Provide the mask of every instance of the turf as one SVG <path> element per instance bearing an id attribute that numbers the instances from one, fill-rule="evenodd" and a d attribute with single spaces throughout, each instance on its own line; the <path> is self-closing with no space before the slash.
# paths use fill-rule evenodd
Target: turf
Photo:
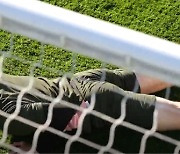
<path id="1" fill-rule="evenodd" d="M 134 0 L 128 1 L 130 0 L 60 0 L 62 1 L 54 0 L 43 0 L 46 2 L 63 7 L 68 9 L 95 17 L 104 20 L 126 27 L 139 31 L 175 42 L 180 44 L 180 1 L 178 0 L 171 1 L 167 0 L 140 0 L 138 1 Z M 56 70 L 60 70 L 64 72 L 70 71 L 72 70 L 76 72 L 87 69 L 101 67 L 101 62 L 78 55 L 75 55 L 70 52 L 47 45 L 43 48 L 46 50 L 42 54 L 40 47 L 41 44 L 39 42 L 33 41 L 27 38 L 18 36 L 14 36 L 14 46 L 12 53 L 15 57 L 23 59 L 27 62 L 27 60 L 31 62 L 28 64 L 23 64 L 26 62 L 18 62 L 17 60 L 10 58 L 4 63 L 4 71 L 13 74 L 28 75 L 32 67 L 32 63 L 38 63 L 41 57 L 41 68 L 36 68 L 34 73 L 37 75 L 42 75 L 50 78 L 59 75 L 53 71 L 51 72 L 47 72 L 46 67 L 52 68 Z M 5 32 L 0 31 L 0 50 L 5 51 L 9 51 L 10 47 L 10 41 L 11 35 Z M 72 57 L 76 57 L 76 65 L 72 65 L 73 62 Z"/>
<path id="2" fill-rule="evenodd" d="M 110 0 L 43 0 L 46 2 L 68 9 L 100 19 L 139 31 L 178 43 L 180 45 L 180 1 L 178 0 Z M 43 51 L 41 43 L 29 39 L 18 35 L 12 35 L 7 32 L 0 30 L 0 49 L 1 53 L 8 53 L 7 57 L 3 64 L 3 71 L 7 73 L 18 75 L 27 75 L 31 72 L 36 76 L 44 76 L 50 78 L 56 77 L 66 72 L 76 72 L 92 68 L 98 68 L 104 66 L 111 68 L 115 68 L 115 66 L 109 65 L 90 58 L 75 54 L 71 52 L 48 45 L 43 45 Z M 173 87 L 170 98 L 174 100 L 180 100 L 179 88 Z M 164 92 L 162 92 L 157 94 L 163 96 L 164 96 Z M 4 151 L 0 151 L 1 153 Z"/>

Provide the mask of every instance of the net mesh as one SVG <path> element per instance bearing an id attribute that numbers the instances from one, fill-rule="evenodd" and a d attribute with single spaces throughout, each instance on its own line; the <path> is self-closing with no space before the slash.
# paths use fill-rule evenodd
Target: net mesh
<path id="1" fill-rule="evenodd" d="M 9 40 L 10 43 L 7 42 L 8 46 L 8 49 L 1 49 L 1 76 L 4 70 L 6 73 L 8 68 L 8 70 L 12 69 L 8 67 L 12 65 L 6 65 L 6 63 L 11 63 L 15 64 L 13 60 L 19 61 L 19 65 L 26 64 L 28 63 L 30 65 L 29 69 L 29 73 L 27 72 L 22 72 L 31 77 L 26 87 L 20 87 L 17 85 L 6 83 L 8 86 L 12 86 L 21 90 L 17 98 L 16 107 L 16 111 L 12 114 L 8 114 L 2 111 L 0 113 L 1 115 L 6 117 L 7 119 L 4 124 L 2 136 L 0 142 L 3 147 L 10 149 L 17 152 L 22 152 L 21 150 L 11 145 L 7 142 L 8 134 L 8 128 L 12 120 L 16 119 L 34 127 L 37 128 L 33 137 L 32 147 L 29 153 L 32 153 L 36 148 L 39 136 L 42 131 L 46 130 L 55 134 L 59 136 L 67 139 L 67 142 L 65 146 L 64 152 L 67 153 L 71 152 L 71 147 L 73 143 L 77 141 L 88 146 L 92 147 L 96 149 L 101 153 L 108 151 L 112 153 L 122 153 L 116 149 L 112 148 L 114 143 L 115 135 L 115 131 L 118 126 L 123 126 L 141 133 L 144 134 L 141 140 L 139 152 L 144 153 L 146 149 L 146 144 L 149 137 L 153 136 L 159 139 L 172 144 L 175 145 L 174 153 L 179 153 L 179 142 L 178 140 L 160 133 L 156 132 L 157 124 L 157 111 L 154 112 L 153 123 L 153 127 L 149 130 L 145 129 L 124 121 L 126 114 L 126 109 L 125 109 L 127 98 L 124 98 L 121 103 L 121 111 L 122 113 L 118 120 L 93 110 L 94 104 L 96 99 L 95 95 L 92 96 L 91 101 L 89 108 L 85 109 L 76 105 L 72 104 L 68 102 L 62 101 L 62 97 L 61 94 L 55 99 L 42 94 L 43 93 L 36 93 L 37 96 L 44 98 L 52 102 L 49 107 L 48 115 L 45 124 L 41 125 L 27 119 L 23 118 L 18 115 L 20 111 L 22 98 L 25 93 L 29 92 L 33 85 L 34 79 L 34 75 L 36 75 L 36 68 L 42 68 L 48 71 L 57 72 L 62 75 L 73 73 L 77 64 L 77 59 L 78 55 L 73 54 L 71 62 L 73 66 L 70 65 L 69 72 L 62 72 L 65 70 L 61 70 L 54 68 L 43 66 L 43 59 L 45 55 L 45 45 L 40 43 L 38 49 L 39 55 L 35 59 L 37 60 L 32 61 L 31 59 L 27 59 L 23 57 L 20 57 L 20 53 L 16 54 L 16 42 L 14 38 L 20 36 L 15 36 L 11 33 Z M 52 118 L 52 112 L 53 108 L 58 102 L 62 102 L 62 104 L 74 109 L 82 111 L 82 114 L 79 120 L 77 132 L 72 136 L 48 126 Z M 109 139 L 105 145 L 98 144 L 81 137 L 82 130 L 82 126 L 84 119 L 88 114 L 91 114 L 109 122 L 111 125 L 109 131 Z M 168 99 L 170 98 L 171 88 L 167 88 L 165 92 L 164 97 Z M 108 64 L 102 63 L 103 68 Z M 20 71 L 15 75 L 22 75 Z M 138 87 L 134 87 L 134 91 L 137 91 Z M 24 45 L 23 41 L 19 44 Z M 105 77 L 101 76 L 102 80 Z M 17 64 L 16 67 L 20 67 Z"/>
<path id="2" fill-rule="evenodd" d="M 0 142 L 1 146 L 16 152 L 23 153 L 20 149 L 11 145 L 8 139 L 8 128 L 12 121 L 15 119 L 33 127 L 36 128 L 34 135 L 33 134 L 32 146 L 29 153 L 33 153 L 35 151 L 40 133 L 45 130 L 54 134 L 62 138 L 67 138 L 64 149 L 64 153 L 70 153 L 75 141 L 82 144 L 97 150 L 98 153 L 110 152 L 111 153 L 121 153 L 123 152 L 113 145 L 118 143 L 116 138 L 117 134 L 116 130 L 121 126 L 133 131 L 142 134 L 139 143 L 139 153 L 144 153 L 147 148 L 147 142 L 152 137 L 163 141 L 163 146 L 165 142 L 173 145 L 173 153 L 179 153 L 180 147 L 180 142 L 178 136 L 174 136 L 156 132 L 157 124 L 157 111 L 155 110 L 153 117 L 153 124 L 150 130 L 145 129 L 128 122 L 124 121 L 126 114 L 126 103 L 127 99 L 125 96 L 121 103 L 121 115 L 119 118 L 115 119 L 99 112 L 93 110 L 96 100 L 96 94 L 92 95 L 91 98 L 90 106 L 86 109 L 66 101 L 62 100 L 62 95 L 61 93 L 55 98 L 50 97 L 39 92 L 35 92 L 31 91 L 33 87 L 34 77 L 41 76 L 52 78 L 60 76 L 71 75 L 76 72 L 86 70 L 92 68 L 116 68 L 118 67 L 99 61 L 81 56 L 73 52 L 66 51 L 62 49 L 26 38 L 21 36 L 8 33 L 4 31 L 0 31 L 1 36 L 0 47 L 1 58 L 0 61 L 0 76 L 2 76 L 3 72 L 18 75 L 26 75 L 30 77 L 25 87 L 23 87 L 6 82 L 5 84 L 20 90 L 17 98 L 15 111 L 12 115 L 2 111 L 0 111 L 1 115 L 7 118 L 3 126 L 2 135 Z M 39 124 L 24 118 L 18 115 L 20 111 L 23 95 L 29 91 L 33 94 L 39 97 L 50 101 L 51 103 L 48 109 L 48 114 L 46 122 L 42 125 Z M 82 112 L 78 124 L 78 128 L 75 135 L 70 135 L 62 131 L 49 127 L 52 119 L 52 115 L 54 106 L 59 103 L 68 107 Z M 84 118 L 90 114 L 110 123 L 109 133 L 105 136 L 101 136 L 101 140 L 106 137 L 106 143 L 102 144 L 93 140 L 93 141 L 82 137 Z M 161 95 L 167 99 L 171 99 L 174 89 L 168 87 Z M 134 87 L 134 92 L 137 92 L 138 86 Z M 129 137 L 126 142 L 134 139 Z M 100 81 L 104 81 L 104 76 L 102 76 Z M 159 147 L 153 147 L 154 149 L 161 148 L 160 144 Z M 95 65 L 89 65 L 89 63 L 93 63 Z M 95 132 L 91 135 L 97 135 Z M 59 82 L 59 86 L 61 86 L 61 82 Z M 131 69 L 131 62 L 129 62 L 130 66 Z M 123 132 L 119 133 L 123 135 Z"/>

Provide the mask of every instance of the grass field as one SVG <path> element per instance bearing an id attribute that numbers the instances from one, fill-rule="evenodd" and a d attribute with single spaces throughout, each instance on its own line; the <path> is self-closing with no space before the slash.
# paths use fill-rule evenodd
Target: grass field
<path id="1" fill-rule="evenodd" d="M 112 0 L 43 0 L 44 1 L 56 5 L 97 18 L 111 22 L 132 29 L 139 31 L 175 42 L 180 44 L 180 0 Z M 11 58 L 7 58 L 4 62 L 3 70 L 7 73 L 18 75 L 29 75 L 30 71 L 34 71 L 35 76 L 44 76 L 50 78 L 56 77 L 63 73 L 71 71 L 75 72 L 84 70 L 92 68 L 97 68 L 101 67 L 105 65 L 100 62 L 99 61 L 82 56 L 48 45 L 44 45 L 44 51 L 41 50 L 41 43 L 31 40 L 27 38 L 16 35 L 13 36 L 13 43 L 14 41 L 13 49 L 10 48 L 10 40 L 12 37 L 12 35 L 8 33 L 1 30 L 0 33 L 0 50 L 4 52 L 11 50 Z M 161 152 L 166 152 L 173 147 L 164 147 L 165 143 L 157 144 L 159 141 L 155 139 L 150 139 L 149 143 L 152 145 L 148 148 L 151 152 L 157 149 L 161 149 L 160 153 Z M 170 98 L 174 100 L 180 100 L 180 91 L 178 87 L 173 87 Z M 168 132 L 169 135 L 179 139 L 178 132 Z M 42 65 L 39 67 L 34 68 L 34 64 L 40 62 Z M 116 67 L 106 64 L 106 67 L 112 68 Z M 162 92 L 157 94 L 163 96 L 164 96 L 164 92 Z M 0 151 L 1 154 L 5 151 Z"/>

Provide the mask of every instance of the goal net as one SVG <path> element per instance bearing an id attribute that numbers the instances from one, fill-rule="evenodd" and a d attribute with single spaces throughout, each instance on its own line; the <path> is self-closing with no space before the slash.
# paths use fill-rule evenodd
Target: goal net
<path id="1" fill-rule="evenodd" d="M 92 94 L 90 106 L 86 109 L 66 101 L 63 101 L 60 95 L 56 98 L 49 97 L 39 92 L 33 92 L 31 90 L 35 81 L 34 76 L 42 76 L 50 78 L 54 78 L 60 76 L 69 76 L 78 71 L 99 67 L 103 68 L 108 67 L 112 68 L 119 67 L 124 67 L 142 74 L 152 76 L 171 83 L 178 86 L 180 85 L 180 45 L 122 27 L 68 10 L 39 1 L 31 0 L 21 1 L 23 0 L 0 0 L 0 49 L 1 55 L 0 64 L 0 77 L 4 73 L 11 73 L 15 75 L 24 75 L 29 76 L 28 81 L 24 87 L 8 82 L 2 82 L 6 85 L 19 90 L 15 110 L 11 115 L 6 112 L 0 111 L 0 115 L 6 118 L 3 127 L 0 145 L 5 148 L 14 151 L 22 153 L 20 149 L 12 145 L 8 141 L 8 128 L 14 119 L 31 126 L 36 129 L 32 139 L 32 147 L 29 152 L 33 152 L 36 148 L 40 134 L 46 130 L 47 131 L 57 135 L 60 138 L 65 138 L 66 142 L 64 148 L 64 153 L 69 153 L 74 146 L 75 142 L 81 143 L 81 146 L 90 147 L 97 150 L 100 154 L 107 151 L 113 153 L 121 153 L 120 149 L 114 147 L 117 130 L 122 135 L 125 130 L 117 129 L 121 126 L 129 131 L 137 132 L 142 134 L 138 145 L 140 154 L 146 151 L 148 141 L 152 137 L 172 145 L 174 153 L 178 153 L 180 148 L 180 143 L 179 139 L 173 137 L 163 133 L 156 132 L 157 122 L 157 114 L 155 110 L 154 114 L 153 125 L 150 130 L 138 126 L 124 121 L 126 114 L 125 106 L 126 104 L 126 97 L 122 100 L 121 115 L 117 120 L 94 110 L 96 96 Z M 48 109 L 47 121 L 43 124 L 39 124 L 35 122 L 19 116 L 23 96 L 30 91 L 35 95 L 51 102 Z M 77 131 L 72 135 L 49 126 L 51 122 L 53 109 L 59 102 L 63 105 L 76 110 L 82 111 L 79 121 Z M 106 136 L 101 136 L 101 140 L 106 137 L 106 143 L 102 144 L 95 140 L 90 140 L 82 137 L 83 122 L 85 117 L 90 114 L 110 123 L 109 132 Z M 169 88 L 165 90 L 164 97 L 169 98 L 173 89 Z M 139 87 L 134 87 L 135 92 Z M 88 63 L 94 63 L 90 67 Z M 104 81 L 104 75 L 100 79 Z M 90 58 L 83 57 L 84 55 Z M 4 80 L 1 77 L 1 82 Z"/>

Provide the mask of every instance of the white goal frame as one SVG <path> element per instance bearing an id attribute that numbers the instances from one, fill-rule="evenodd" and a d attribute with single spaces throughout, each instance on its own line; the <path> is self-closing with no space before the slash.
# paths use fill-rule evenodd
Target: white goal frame
<path id="1" fill-rule="evenodd" d="M 42 42 L 47 43 L 88 56 L 94 58 L 119 66 L 124 66 L 134 70 L 137 72 L 156 77 L 180 86 L 180 45 L 175 43 L 132 30 L 110 23 L 84 15 L 39 1 L 33 0 L 0 0 L 0 28 L 14 33 L 21 34 L 28 37 Z"/>

